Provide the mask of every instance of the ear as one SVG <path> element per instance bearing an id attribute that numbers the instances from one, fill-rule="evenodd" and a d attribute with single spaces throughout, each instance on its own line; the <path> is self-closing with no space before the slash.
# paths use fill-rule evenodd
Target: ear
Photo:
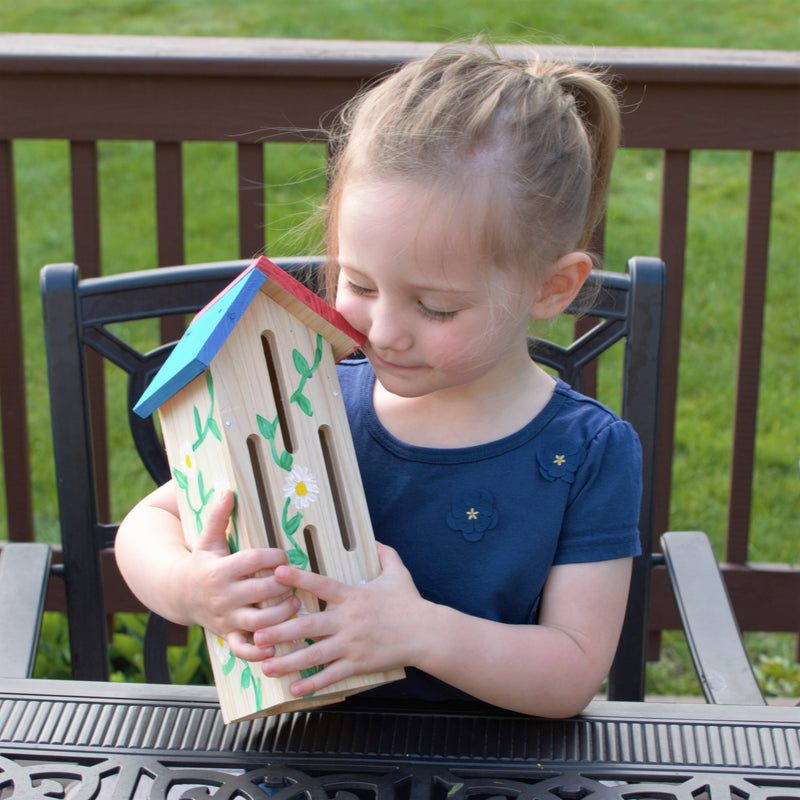
<path id="1" fill-rule="evenodd" d="M 585 252 L 573 252 L 560 258 L 554 263 L 540 288 L 531 310 L 530 316 L 535 319 L 550 319 L 556 317 L 565 310 L 575 297 L 588 276 L 592 268 L 591 258 Z"/>

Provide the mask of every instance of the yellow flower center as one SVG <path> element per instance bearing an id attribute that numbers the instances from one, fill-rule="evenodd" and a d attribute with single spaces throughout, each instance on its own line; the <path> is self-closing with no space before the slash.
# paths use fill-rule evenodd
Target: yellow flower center
<path id="1" fill-rule="evenodd" d="M 556 455 L 556 456 L 553 463 L 560 466 L 565 464 L 566 460 L 566 459 L 565 455 Z"/>
<path id="2" fill-rule="evenodd" d="M 185 456 L 185 460 L 187 468 L 190 469 L 192 468 L 191 457 L 188 453 Z"/>
<path id="3" fill-rule="evenodd" d="M 306 485 L 303 481 L 297 481 L 295 488 L 295 493 L 299 496 L 304 496 L 308 493 L 308 489 Z"/>
<path id="4" fill-rule="evenodd" d="M 217 643 L 220 648 L 224 648 L 225 647 L 225 643 L 223 639 L 221 637 L 217 636 Z"/>

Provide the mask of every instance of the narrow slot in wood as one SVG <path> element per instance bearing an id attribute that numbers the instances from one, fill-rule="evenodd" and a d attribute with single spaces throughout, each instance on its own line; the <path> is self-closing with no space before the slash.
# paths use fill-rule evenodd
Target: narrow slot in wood
<path id="1" fill-rule="evenodd" d="M 260 459 L 260 441 L 258 436 L 252 435 L 247 438 L 247 447 L 257 492 L 261 515 L 267 542 L 269 547 L 274 548 L 281 546 L 277 537 L 275 525 L 273 521 L 275 519 L 265 487 L 265 481 Z"/>
<path id="2" fill-rule="evenodd" d="M 274 340 L 274 334 L 270 331 L 266 331 L 261 336 L 264 355 L 275 404 L 284 448 L 289 453 L 295 453 L 295 446 L 291 431 L 289 418 L 287 414 L 283 388 L 278 368 L 277 351 Z"/>
<path id="3" fill-rule="evenodd" d="M 338 465 L 339 463 L 335 449 L 335 441 L 329 426 L 324 425 L 319 428 L 319 439 L 323 455 L 338 524 L 339 532 L 343 548 L 349 552 L 355 549 L 355 538 L 351 532 L 350 520 L 345 503 L 345 496 L 342 490 L 342 483 Z"/>
<path id="4" fill-rule="evenodd" d="M 304 543 L 307 555 L 309 559 L 309 568 L 312 572 L 323 575 L 327 574 L 324 565 L 319 559 L 316 543 L 317 537 L 317 533 L 316 528 L 312 525 L 308 525 L 304 527 L 303 533 Z M 315 598 L 320 611 L 325 609 L 325 601 L 319 598 Z"/>

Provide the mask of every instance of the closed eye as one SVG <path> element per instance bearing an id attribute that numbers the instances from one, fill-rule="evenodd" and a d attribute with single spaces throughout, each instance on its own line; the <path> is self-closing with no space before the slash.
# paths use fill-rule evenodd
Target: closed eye
<path id="1" fill-rule="evenodd" d="M 346 280 L 346 288 L 353 293 L 357 295 L 366 295 L 370 294 L 375 291 L 367 288 L 355 283 L 347 278 Z"/>
<path id="2" fill-rule="evenodd" d="M 458 312 L 458 310 L 446 310 L 434 309 L 427 306 L 420 302 L 418 306 L 419 311 L 426 317 L 432 320 L 444 322 L 453 319 Z"/>

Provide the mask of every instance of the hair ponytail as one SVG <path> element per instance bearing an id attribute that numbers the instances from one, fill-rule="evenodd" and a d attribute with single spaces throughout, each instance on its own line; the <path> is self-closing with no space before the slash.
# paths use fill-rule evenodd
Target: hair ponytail
<path id="1" fill-rule="evenodd" d="M 353 179 L 414 181 L 453 200 L 450 226 L 461 220 L 484 256 L 496 266 L 517 266 L 541 271 L 561 255 L 586 247 L 596 225 L 602 217 L 610 181 L 611 168 L 620 137 L 620 114 L 614 91 L 599 75 L 583 68 L 539 59 L 535 54 L 529 64 L 502 58 L 492 46 L 481 44 L 443 46 L 431 56 L 411 62 L 356 99 L 342 116 L 342 143 L 331 172 L 327 211 L 329 255 L 336 257 L 336 231 L 339 203 L 344 186 Z"/>
<path id="2" fill-rule="evenodd" d="M 615 156 L 620 143 L 621 129 L 620 112 L 616 94 L 601 74 L 572 65 L 536 60 L 531 67 L 531 74 L 536 75 L 542 70 L 550 72 L 566 94 L 574 98 L 576 111 L 583 124 L 590 148 L 593 179 L 587 211 L 584 233 L 579 242 L 579 247 L 585 247 L 604 214 Z"/>

